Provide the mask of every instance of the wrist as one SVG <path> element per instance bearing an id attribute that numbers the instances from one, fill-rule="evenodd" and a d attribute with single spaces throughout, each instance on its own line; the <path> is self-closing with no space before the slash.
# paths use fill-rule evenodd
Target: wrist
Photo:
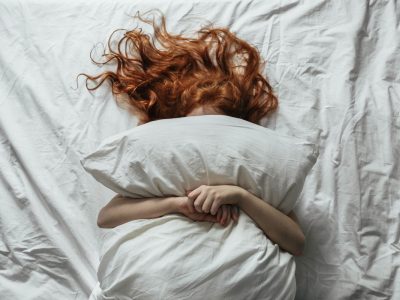
<path id="1" fill-rule="evenodd" d="M 245 189 L 240 187 L 238 193 L 238 200 L 237 205 L 241 208 L 242 208 L 243 204 L 244 203 L 246 198 L 248 198 L 247 196 L 249 192 Z"/>
<path id="2" fill-rule="evenodd" d="M 167 198 L 168 206 L 168 213 L 180 213 L 181 211 L 181 198 L 183 197 L 169 197 Z"/>

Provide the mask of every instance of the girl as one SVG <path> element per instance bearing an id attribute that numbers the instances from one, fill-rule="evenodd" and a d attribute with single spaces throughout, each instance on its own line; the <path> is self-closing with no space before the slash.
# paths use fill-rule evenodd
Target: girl
<path id="1" fill-rule="evenodd" d="M 225 28 L 204 27 L 199 30 L 197 39 L 169 33 L 166 29 L 165 18 L 161 16 L 161 23 L 135 15 L 137 19 L 154 27 L 154 38 L 137 28 L 126 32 L 119 41 L 115 50 L 110 47 L 111 34 L 108 45 L 110 52 L 105 54 L 106 62 L 97 64 L 105 64 L 112 60 L 117 62 L 116 72 L 106 71 L 96 76 L 86 75 L 86 87 L 90 90 L 97 89 L 107 78 L 111 84 L 113 94 L 117 95 L 117 102 L 139 117 L 139 125 L 159 119 L 184 117 L 194 115 L 221 114 L 244 119 L 257 124 L 265 116 L 277 108 L 277 100 L 270 85 L 262 75 L 260 57 L 256 49 Z M 230 221 L 238 222 L 239 210 L 243 210 L 263 231 L 268 238 L 293 255 L 301 255 L 304 247 L 305 238 L 293 211 L 286 215 L 259 198 L 239 186 L 227 185 L 210 186 L 202 185 L 180 197 L 149 198 L 141 199 L 124 198 L 120 195 L 115 196 L 100 212 L 98 218 L 98 227 L 111 228 L 136 219 L 155 218 L 172 213 L 180 213 L 195 221 L 217 222 L 226 226 Z M 100 79 L 100 83 L 92 89 L 87 86 L 87 79 L 94 80 Z"/>

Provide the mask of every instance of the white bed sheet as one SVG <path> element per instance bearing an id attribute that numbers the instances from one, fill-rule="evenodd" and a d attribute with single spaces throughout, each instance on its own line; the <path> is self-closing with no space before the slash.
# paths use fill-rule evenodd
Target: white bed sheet
<path id="1" fill-rule="evenodd" d="M 136 125 L 136 119 L 116 106 L 106 85 L 91 95 L 83 86 L 83 79 L 76 90 L 75 76 L 80 72 L 96 73 L 101 70 L 90 63 L 89 52 L 97 42 L 106 42 L 109 35 L 115 28 L 131 28 L 132 24 L 128 14 L 157 7 L 165 11 L 171 31 L 193 30 L 207 19 L 229 27 L 258 47 L 268 63 L 266 72 L 279 97 L 280 107 L 275 116 L 263 123 L 267 127 L 300 137 L 313 137 L 320 144 L 320 157 L 307 181 L 296 211 L 306 236 L 305 256 L 296 258 L 297 299 L 400 299 L 400 232 L 399 227 L 400 205 L 400 171 L 399 167 L 400 143 L 400 8 L 397 1 L 264 1 L 260 0 L 232 1 L 127 1 L 22 1 L 0 0 L 0 230 L 0 294 L 3 299 L 87 299 L 97 282 L 96 271 L 99 261 L 99 241 L 103 232 L 96 227 L 97 212 L 114 194 L 95 181 L 82 169 L 79 160 L 84 154 L 94 149 L 103 138 Z"/>

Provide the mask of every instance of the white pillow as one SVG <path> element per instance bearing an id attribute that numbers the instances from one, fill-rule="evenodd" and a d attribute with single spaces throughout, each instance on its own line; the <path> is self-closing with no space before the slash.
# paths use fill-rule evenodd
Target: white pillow
<path id="1" fill-rule="evenodd" d="M 136 198 L 171 196 L 184 196 L 187 190 L 191 190 L 203 184 L 210 185 L 230 184 L 240 186 L 266 201 L 286 214 L 292 210 L 301 192 L 307 174 L 314 164 L 318 155 L 318 150 L 314 144 L 290 136 L 286 136 L 264 127 L 245 120 L 224 115 L 202 115 L 158 120 L 141 125 L 105 139 L 95 151 L 82 159 L 81 164 L 96 180 L 112 190 L 124 196 Z"/>

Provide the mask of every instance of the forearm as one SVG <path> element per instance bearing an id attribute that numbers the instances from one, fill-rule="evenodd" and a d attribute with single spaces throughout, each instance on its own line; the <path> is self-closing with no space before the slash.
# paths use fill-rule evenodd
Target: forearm
<path id="1" fill-rule="evenodd" d="M 304 235 L 299 225 L 290 218 L 266 202 L 247 191 L 243 190 L 239 204 L 240 208 L 253 219 L 271 241 L 277 243 L 280 247 L 294 255 L 301 255 L 304 247 L 305 240 Z"/>
<path id="2" fill-rule="evenodd" d="M 147 219 L 156 218 L 177 211 L 176 202 L 174 201 L 174 197 L 154 198 L 135 199 L 131 198 L 127 198 L 117 195 L 104 207 L 100 211 L 97 222 L 98 226 L 104 228 L 112 228 L 130 221 L 137 219 Z"/>

